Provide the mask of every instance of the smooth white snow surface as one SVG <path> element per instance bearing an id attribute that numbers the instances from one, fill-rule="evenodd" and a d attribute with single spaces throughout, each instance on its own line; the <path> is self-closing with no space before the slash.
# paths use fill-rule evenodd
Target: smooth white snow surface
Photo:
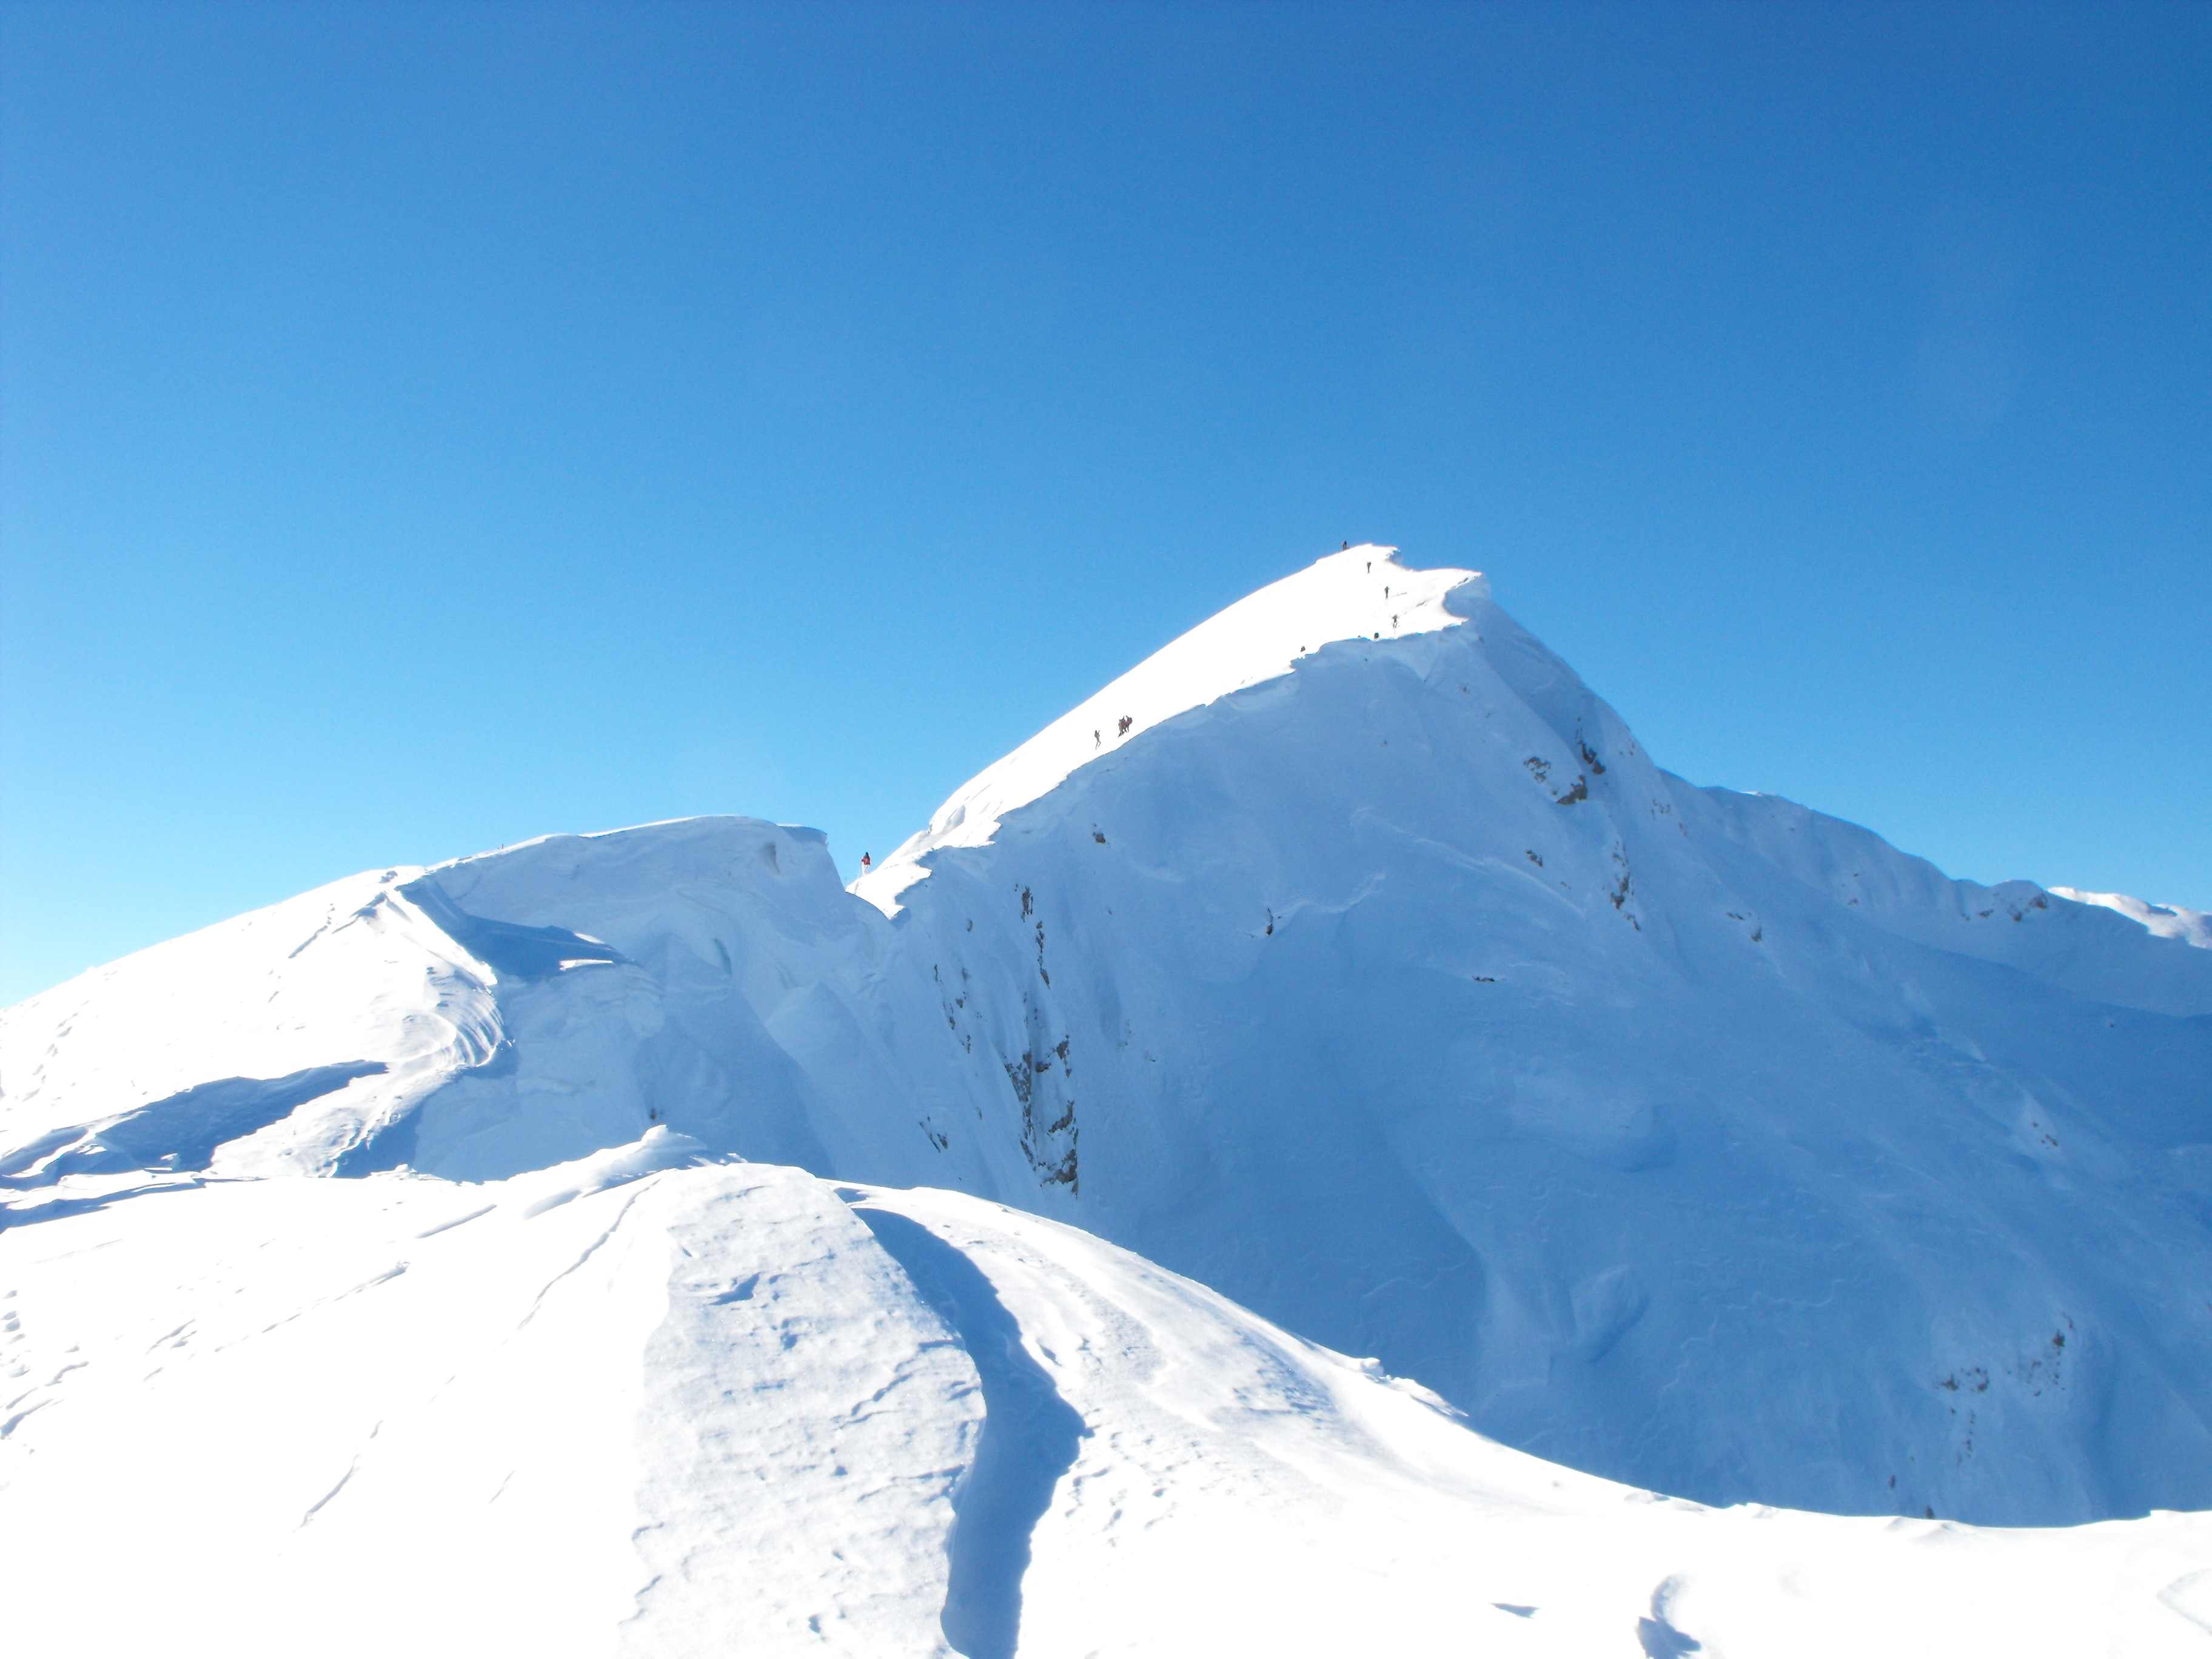
<path id="1" fill-rule="evenodd" d="M 840 1188 L 788 1167 L 705 1162 L 657 1130 L 641 1144 L 569 1166 L 479 1186 L 388 1174 L 343 1182 L 163 1179 L 159 1196 L 45 1198 L 1 1237 L 0 1347 L 15 1392 L 0 1440 L 0 1537 L 11 1647 L 26 1653 L 167 1650 L 183 1643 L 240 1653 L 1010 1655 L 1382 1652 L 1560 1655 L 2197 1654 L 2212 1632 L 2212 1515 L 2167 1515 L 2061 1531 L 1989 1531 L 1945 1522 L 1699 1508 L 1548 1465 L 1470 1433 L 1426 1390 L 1295 1338 L 1204 1288 L 1066 1226 L 945 1191 Z"/>
<path id="2" fill-rule="evenodd" d="M 1013 1365 L 999 1407 L 924 1364 L 911 1396 L 935 1400 L 863 1504 L 806 1413 L 773 1430 L 744 1401 L 769 1397 L 874 1393 L 942 1305 L 988 1309 L 948 1258 L 909 1262 L 883 1212 L 963 1201 L 888 1194 L 850 1214 L 801 1178 L 956 1190 L 1080 1227 L 1297 1332 L 1434 1389 L 1484 1435 L 1565 1467 L 1698 1500 L 1911 1518 L 1912 1526 L 1793 1521 L 1882 1561 L 1983 1559 L 1927 1518 L 2050 1526 L 2212 1507 L 2212 970 L 2201 917 L 2107 896 L 1954 881 L 1866 830 L 1775 798 L 1699 789 L 1655 767 L 1613 712 L 1461 571 L 1410 572 L 1386 549 L 1335 554 L 1195 629 L 973 781 L 879 872 L 845 891 L 817 832 L 731 817 L 545 839 L 438 866 L 372 872 L 99 969 L 0 1015 L 0 1278 L 83 1351 L 266 1315 L 213 1392 L 174 1395 L 29 1363 L 0 1400 L 6 1451 L 61 1473 L 0 1495 L 0 1520 L 109 1560 L 106 1446 L 131 1446 L 141 1486 L 227 1455 L 258 1510 L 174 1542 L 266 1576 L 375 1484 L 341 1474 L 451 1378 L 480 1375 L 483 1414 L 511 1388 L 602 1449 L 538 1480 L 528 1527 L 611 1526 L 546 1601 L 549 1631 L 635 1612 L 663 1651 L 739 1606 L 764 1631 L 823 1623 L 884 1652 L 947 1615 L 964 1651 L 1004 1649 L 1007 1573 L 1030 1587 L 1063 1547 L 1042 1521 L 1027 1572 L 1010 1569 L 1033 1486 L 994 1485 L 969 1568 L 942 1531 L 961 1468 L 988 1466 L 992 1412 L 1094 1451 L 1109 1411 Z M 1341 1494 L 1397 1467 L 1382 1450 L 1374 1471 L 1304 1485 L 1226 1486 L 1207 1527 L 1367 1564 L 1407 1605 L 1414 1544 Z M 820 1527 L 879 1526 L 874 1553 L 781 1601 L 738 1584 L 796 1522 L 732 1498 L 755 1470 Z M 350 1574 L 462 1585 L 445 1515 L 410 1528 L 421 1484 L 352 1507 Z M 2004 1557 L 2087 1608 L 2141 1602 L 2102 1540 L 2201 1534 L 2160 1520 L 2058 1534 Z M 1762 1530 L 1665 1505 L 1725 1545 L 1623 1586 L 1659 1630 Z M 811 1358 L 769 1340 L 743 1279 L 805 1259 Z M 342 1301 L 346 1321 L 392 1309 L 373 1363 L 283 1346 Z M 1199 1513 L 1218 1458 L 1204 1442 L 1121 1504 Z M 434 1202 L 471 1219 L 395 1256 L 364 1218 Z M 1206 1370 L 1236 1346 L 1186 1333 L 1189 1388 L 1267 1399 Z M 1202 1615 L 1130 1607 L 1127 1645 L 1182 1641 Z M 527 1310 L 601 1285 L 597 1338 Z M 289 1390 L 264 1438 L 225 1401 L 261 1398 L 263 1366 Z M 437 1406 L 430 1448 L 510 1443 Z M 995 1210 L 987 1231 L 1128 1258 Z M 513 1461 L 558 1460 L 550 1429 L 519 1417 Z M 732 1209 L 743 1180 L 774 1181 L 787 1218 Z M 2178 1568 L 2149 1600 L 2170 1613 L 2202 1600 Z M 219 1448 L 191 1440 L 191 1413 L 242 1425 Z M 1082 1603 L 1065 1575 L 1020 1625 Z M 1430 1413 L 1492 1473 L 1508 1454 Z M 293 1491 L 294 1443 L 318 1450 L 315 1492 Z M 1158 1586 L 1205 1554 L 1163 1545 Z M 1097 1548 L 1131 1561 L 1147 1550 L 1126 1526 Z M 640 1225 L 569 1231 L 633 1201 Z M 193 1495 L 146 1500 L 184 1531 Z M 434 1251 L 454 1277 L 420 1307 Z"/>

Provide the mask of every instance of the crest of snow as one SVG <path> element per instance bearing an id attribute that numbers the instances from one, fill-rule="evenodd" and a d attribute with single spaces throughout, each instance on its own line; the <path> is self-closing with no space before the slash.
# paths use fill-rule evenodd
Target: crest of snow
<path id="1" fill-rule="evenodd" d="M 1170 718 L 1293 671 L 1301 659 L 1336 641 L 1403 638 L 1456 626 L 1463 620 L 1443 603 L 1448 594 L 1472 585 L 1477 599 L 1489 596 L 1481 574 L 1452 568 L 1415 571 L 1398 562 L 1396 548 L 1368 543 L 1323 557 L 1307 568 L 1255 592 L 1183 634 L 970 780 L 947 799 L 927 824 L 850 888 L 888 915 L 899 911 L 898 895 L 929 873 L 920 860 L 938 848 L 980 846 L 992 840 L 1004 816 L 1042 797 L 1079 769 Z"/>
<path id="2" fill-rule="evenodd" d="M 75 1205 L 0 1234 L 0 1363 L 13 1376 L 0 1420 L 0 1559 L 8 1562 L 10 1651 L 84 1654 L 173 1650 L 196 1620 L 228 1652 L 356 1654 L 910 1655 L 1462 1653 L 1516 1655 L 2199 1654 L 2212 1613 L 2212 1516 L 2166 1513 L 2072 1529 L 1982 1528 L 1934 1520 L 1696 1505 L 1608 1482 L 1489 1441 L 1377 1366 L 1301 1340 L 1206 1287 L 1074 1229 L 941 1190 L 836 1188 L 796 1170 L 746 1163 L 643 1170 L 665 1153 L 643 1142 L 558 1178 L 591 1188 L 553 1208 L 532 1200 L 552 1171 L 481 1185 L 385 1175 L 358 1182 L 228 1181 L 145 1203 Z"/>
<path id="3" fill-rule="evenodd" d="M 635 1143 L 598 1152 L 539 1173 L 549 1190 L 527 1203 L 524 1215 L 532 1218 L 579 1199 L 629 1183 L 659 1171 L 709 1161 L 707 1149 L 697 1140 L 658 1123 Z"/>
<path id="4" fill-rule="evenodd" d="M 2051 892 L 2075 902 L 2111 909 L 2138 923 L 2154 936 L 2179 940 L 2198 948 L 2212 949 L 2212 914 L 2177 906 L 2153 904 L 2128 895 L 2053 886 Z"/>

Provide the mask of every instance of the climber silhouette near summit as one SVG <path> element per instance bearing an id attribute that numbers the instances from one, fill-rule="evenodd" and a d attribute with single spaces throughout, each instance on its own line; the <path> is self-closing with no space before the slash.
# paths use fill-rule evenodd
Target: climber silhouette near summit
<path id="1" fill-rule="evenodd" d="M 870 855 L 867 852 L 864 851 L 860 863 L 861 870 L 865 875 L 872 867 L 872 860 Z"/>

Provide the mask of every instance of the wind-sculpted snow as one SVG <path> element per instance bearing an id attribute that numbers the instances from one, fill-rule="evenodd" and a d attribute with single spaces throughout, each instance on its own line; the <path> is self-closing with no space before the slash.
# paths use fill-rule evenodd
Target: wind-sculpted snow
<path id="1" fill-rule="evenodd" d="M 89 1134 L 79 1135 L 73 1127 L 34 1143 L 0 1167 L 0 1181 L 36 1164 L 40 1166 L 41 1185 L 67 1175 L 157 1168 L 204 1169 L 213 1159 L 217 1147 L 260 1131 L 360 1078 L 380 1074 L 390 1069 L 384 1060 L 370 1060 L 312 1067 L 277 1079 L 231 1078 L 194 1085 L 165 1099 L 148 1103 Z"/>
<path id="2" fill-rule="evenodd" d="M 1607 1656 L 1654 1651 L 1816 1656 L 1918 1652 L 2194 1654 L 2212 1628 L 2212 1516 L 2169 1515 L 2059 1532 L 1984 1531 L 1949 1522 L 1703 1509 L 1554 1467 L 1474 1434 L 1426 1389 L 1300 1340 L 1206 1289 L 1069 1227 L 949 1192 L 840 1189 L 792 1168 L 711 1161 L 657 1130 L 638 1146 L 482 1185 L 386 1173 L 346 1182 L 161 1180 L 173 1197 L 52 1216 L 57 1197 L 34 1194 L 0 1239 L 0 1534 L 10 1648 L 27 1653 L 167 1651 L 208 1638 L 229 1654 L 478 1653 L 881 1656 L 1381 1652 Z"/>
<path id="3" fill-rule="evenodd" d="M 973 781 L 882 871 L 844 891 L 817 832 L 726 817 L 541 841 L 437 867 L 362 876 L 101 969 L 0 1017 L 0 1158 L 19 1217 L 115 1217 L 176 1176 L 309 1174 L 502 1181 L 671 1128 L 703 1148 L 855 1182 L 954 1188 L 1081 1224 L 1297 1330 L 1436 1389 L 1485 1433 L 1561 1463 L 1703 1500 L 2029 1524 L 2212 1504 L 2212 960 L 2183 913 L 2034 887 L 1957 883 L 1865 830 L 1775 799 L 1698 789 L 1655 767 L 1612 709 L 1498 608 L 1472 572 L 1410 572 L 1384 549 L 1336 554 L 1194 630 Z M 1662 1570 L 1639 1589 L 1638 1617 L 1683 1629 L 1698 1593 L 1658 1598 Z"/>

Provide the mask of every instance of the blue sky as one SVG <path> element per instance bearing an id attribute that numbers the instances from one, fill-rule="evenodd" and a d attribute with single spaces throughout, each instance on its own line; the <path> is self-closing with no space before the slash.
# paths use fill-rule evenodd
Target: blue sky
<path id="1" fill-rule="evenodd" d="M 1808 7 L 9 7 L 0 10 L 0 1003 L 125 951 L 361 868 L 444 858 L 544 832 L 729 811 L 822 825 L 842 863 L 890 848 L 970 774 L 1175 633 L 1350 537 L 1490 571 L 1499 599 L 1615 703 L 1661 762 L 1698 781 L 1776 791 L 1864 823 L 1960 875 L 2100 886 L 2212 907 L 2212 9 Z"/>

